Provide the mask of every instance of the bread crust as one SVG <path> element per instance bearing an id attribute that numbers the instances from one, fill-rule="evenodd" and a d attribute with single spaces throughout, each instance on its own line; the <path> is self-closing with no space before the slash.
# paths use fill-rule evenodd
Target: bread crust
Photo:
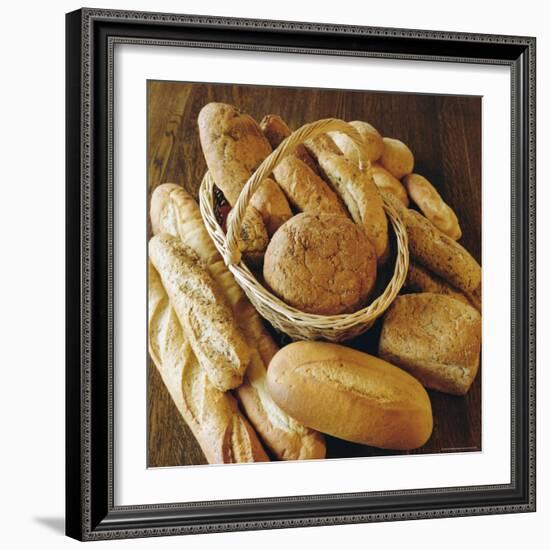
<path id="1" fill-rule="evenodd" d="M 280 226 L 294 215 L 290 207 L 284 192 L 276 182 L 270 178 L 266 178 L 261 184 L 259 188 L 252 197 L 249 204 L 257 210 L 261 214 L 263 222 L 270 238 L 275 233 Z"/>
<path id="2" fill-rule="evenodd" d="M 275 293 L 288 304 L 304 312 L 325 315 L 332 315 L 355 311 L 365 305 L 376 280 L 376 258 L 374 248 L 362 229 L 347 218 L 336 214 L 317 214 L 303 213 L 295 216 L 290 220 L 275 234 L 267 248 L 264 264 L 263 274 L 266 282 Z"/>
<path id="3" fill-rule="evenodd" d="M 407 191 L 401 182 L 397 179 L 388 171 L 378 163 L 373 163 L 371 169 L 372 176 L 374 182 L 379 189 L 380 190 L 385 190 L 395 195 L 407 208 L 409 205 L 409 199 Z"/>
<path id="4" fill-rule="evenodd" d="M 279 115 L 269 114 L 264 116 L 260 123 L 260 127 L 264 135 L 269 142 L 273 149 L 276 149 L 285 139 L 291 135 L 292 131 L 283 119 Z M 317 170 L 315 161 L 307 151 L 303 144 L 299 144 L 295 149 L 292 155 L 298 158 L 308 166 L 312 170 L 316 173 Z"/>
<path id="5" fill-rule="evenodd" d="M 459 289 L 467 293 L 473 291 L 481 285 L 481 267 L 466 249 L 438 229 L 426 218 L 418 212 L 406 208 L 390 193 L 382 191 L 385 197 L 394 207 L 398 212 L 407 230 L 409 249 L 411 254 L 415 260 Z"/>
<path id="6" fill-rule="evenodd" d="M 365 230 L 367 236 L 374 246 L 379 264 L 383 264 L 389 257 L 389 245 L 388 224 L 381 195 L 373 180 L 369 169 L 362 170 L 346 157 L 327 152 L 322 152 L 317 159 L 333 189 L 340 197 L 346 206 L 353 220 Z"/>
<path id="7" fill-rule="evenodd" d="M 378 160 L 382 154 L 384 146 L 383 140 L 381 135 L 373 126 L 366 122 L 362 121 L 352 121 L 348 123 L 357 130 L 363 141 L 364 145 L 363 152 L 365 156 L 369 161 L 374 162 Z M 357 164 L 360 161 L 357 149 L 352 139 L 347 134 L 340 132 L 329 132 L 329 135 L 344 155 Z"/>
<path id="8" fill-rule="evenodd" d="M 275 401 L 292 416 L 303 423 L 331 435 L 346 440 L 387 449 L 404 450 L 416 448 L 425 444 L 431 435 L 433 424 L 430 400 L 422 385 L 406 372 L 380 359 L 346 347 L 328 343 L 314 342 L 296 342 L 280 350 L 272 360 L 268 373 L 268 387 Z"/>
<path id="9" fill-rule="evenodd" d="M 250 350 L 234 319 L 232 311 L 219 289 L 196 254 L 177 238 L 167 234 L 153 236 L 149 243 L 149 256 L 160 277 L 180 322 L 188 338 L 194 353 L 205 370 L 214 386 L 223 392 L 242 384 L 244 373 L 250 361 Z"/>
<path id="10" fill-rule="evenodd" d="M 193 352 L 154 267 L 149 261 L 148 282 L 148 293 L 149 353 L 177 409 L 194 434 L 209 464 L 268 461 L 269 459 L 252 427 L 239 411 L 235 398 L 228 392 L 223 392 L 214 387 Z"/>
<path id="11" fill-rule="evenodd" d="M 380 164 L 396 178 L 400 180 L 406 175 L 411 173 L 414 168 L 414 157 L 411 151 L 402 141 L 392 138 L 383 137 L 384 146 L 383 151 L 379 160 Z"/>
<path id="12" fill-rule="evenodd" d="M 302 212 L 317 213 L 339 214 L 348 217 L 348 213 L 340 200 L 328 184 L 296 156 L 291 155 L 284 158 L 274 170 L 274 176 L 286 195 L 293 207 Z"/>
<path id="13" fill-rule="evenodd" d="M 405 369 L 421 381 L 426 387 L 453 394 L 462 395 L 468 391 L 478 371 L 480 357 L 481 335 L 481 317 L 476 309 L 449 296 L 431 293 L 400 295 L 388 309 L 384 319 L 379 344 L 379 356 Z"/>
<path id="14" fill-rule="evenodd" d="M 223 293 L 232 309 L 237 323 L 248 343 L 251 351 L 250 363 L 244 378 L 243 384 L 237 388 L 236 393 L 244 411 L 261 438 L 265 446 L 276 458 L 284 460 L 311 459 L 325 458 L 326 450 L 323 435 L 302 425 L 290 417 L 276 405 L 267 390 L 265 383 L 268 365 L 278 348 L 265 327 L 260 317 L 230 273 L 214 245 L 204 225 L 198 205 L 191 195 L 178 185 L 164 184 L 158 188 L 158 197 L 169 197 L 162 210 L 159 205 L 153 208 L 157 195 L 157 190 L 152 196 L 151 213 L 155 212 L 159 217 L 158 223 L 151 220 L 153 226 L 157 225 L 160 231 L 169 232 L 195 251 Z"/>
<path id="15" fill-rule="evenodd" d="M 450 237 L 454 240 L 458 240 L 462 237 L 462 232 L 455 212 L 445 203 L 436 189 L 428 179 L 418 174 L 408 174 L 403 179 L 403 183 L 406 187 L 410 197 L 420 209 L 425 216 L 441 231 Z"/>

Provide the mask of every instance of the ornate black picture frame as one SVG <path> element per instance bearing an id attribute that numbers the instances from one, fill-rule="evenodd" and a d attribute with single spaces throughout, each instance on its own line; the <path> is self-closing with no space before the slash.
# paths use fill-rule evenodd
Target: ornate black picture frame
<path id="1" fill-rule="evenodd" d="M 535 511 L 535 38 L 504 36 L 181 15 L 84 9 L 67 14 L 66 59 L 67 68 L 66 289 L 66 535 L 82 540 L 90 540 L 260 529 Z M 113 276 L 113 145 L 113 48 L 115 43 L 182 46 L 285 52 L 487 64 L 510 66 L 512 82 L 511 135 L 512 227 L 511 350 L 511 483 L 502 485 L 322 495 L 209 502 L 115 506 L 113 496 Z"/>

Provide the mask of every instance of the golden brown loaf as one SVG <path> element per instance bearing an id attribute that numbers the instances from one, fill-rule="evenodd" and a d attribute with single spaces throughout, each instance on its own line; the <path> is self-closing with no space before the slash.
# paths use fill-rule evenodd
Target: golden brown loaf
<path id="1" fill-rule="evenodd" d="M 281 225 L 291 218 L 293 214 L 285 195 L 277 183 L 268 177 L 262 183 L 258 190 L 254 194 L 251 199 L 249 204 L 257 210 L 261 215 L 269 236 L 272 236 Z"/>
<path id="2" fill-rule="evenodd" d="M 385 262 L 389 254 L 389 248 L 388 225 L 380 193 L 373 180 L 369 170 L 362 170 L 350 160 L 343 156 L 326 152 L 320 154 L 317 160 L 331 185 L 335 191 L 341 198 L 349 211 L 353 220 L 365 230 L 367 236 L 374 246 L 379 264 Z"/>
<path id="3" fill-rule="evenodd" d="M 347 211 L 338 197 L 325 181 L 296 156 L 291 155 L 284 158 L 273 171 L 274 175 L 293 207 L 302 212 L 339 214 L 343 216 L 348 216 Z"/>
<path id="4" fill-rule="evenodd" d="M 406 187 L 410 197 L 420 209 L 423 214 L 441 231 L 453 239 L 458 240 L 463 235 L 456 214 L 443 200 L 438 192 L 428 179 L 418 174 L 410 174 L 403 177 L 403 182 Z"/>
<path id="5" fill-rule="evenodd" d="M 379 189 L 380 190 L 385 190 L 393 194 L 407 207 L 409 206 L 409 198 L 406 190 L 402 183 L 383 167 L 377 163 L 374 163 L 371 168 L 372 177 L 374 182 Z"/>
<path id="6" fill-rule="evenodd" d="M 219 289 L 196 254 L 177 238 L 167 234 L 153 236 L 149 244 L 149 256 L 160 277 L 174 309 L 188 338 L 194 353 L 205 370 L 214 386 L 223 391 L 234 388 L 241 384 L 250 359 L 250 348 L 237 327 L 232 311 Z"/>
<path id="7" fill-rule="evenodd" d="M 268 461 L 269 460 L 256 434 L 248 422 L 239 411 L 235 398 L 228 392 L 223 392 L 214 387 L 193 352 L 163 287 L 158 274 L 149 262 L 148 285 L 148 296 L 149 352 L 177 409 L 194 434 L 208 462 L 212 464 L 225 463 Z"/>
<path id="8" fill-rule="evenodd" d="M 377 161 L 382 154 L 384 146 L 382 137 L 378 131 L 373 126 L 366 122 L 360 121 L 353 121 L 348 123 L 357 130 L 363 140 L 364 146 L 363 152 L 366 158 L 372 162 Z M 348 135 L 341 132 L 330 132 L 329 135 L 344 155 L 357 164 L 359 164 L 359 157 L 356 146 L 353 141 Z"/>
<path id="9" fill-rule="evenodd" d="M 273 150 L 253 118 L 230 105 L 222 103 L 209 103 L 201 109 L 198 119 L 200 141 L 208 168 L 217 185 L 221 189 L 231 206 L 235 205 L 243 187 L 261 163 Z M 268 189 L 261 190 L 261 199 L 253 200 L 252 204 L 258 209 L 264 220 L 269 220 L 273 212 L 278 220 L 289 213 L 290 209 L 284 195 L 278 186 L 268 185 Z M 276 220 L 268 221 L 270 227 L 276 224 Z"/>
<path id="10" fill-rule="evenodd" d="M 402 142 L 396 139 L 383 137 L 384 146 L 383 151 L 379 160 L 380 164 L 396 178 L 400 180 L 404 176 L 411 173 L 414 167 L 414 157 L 410 149 Z"/>
<path id="11" fill-rule="evenodd" d="M 241 289 L 219 255 L 204 225 L 198 205 L 194 199 L 181 187 L 171 184 L 163 184 L 152 198 L 151 212 L 158 213 L 160 221 L 151 220 L 153 226 L 177 236 L 198 255 L 232 307 L 235 318 L 251 349 L 251 359 L 242 385 L 237 388 L 236 392 L 246 414 L 267 448 L 279 459 L 288 460 L 324 458 L 326 450 L 323 436 L 316 431 L 306 428 L 290 417 L 276 405 L 267 390 L 265 383 L 268 365 L 278 348 L 264 326 L 262 320 Z M 152 207 L 157 197 L 168 196 L 164 209 Z"/>
<path id="12" fill-rule="evenodd" d="M 386 199 L 390 202 L 398 212 L 407 230 L 409 249 L 412 257 L 430 270 L 443 278 L 454 286 L 465 292 L 470 292 L 476 289 L 481 283 L 481 267 L 464 247 L 440 231 L 426 218 L 421 214 L 413 210 L 405 208 L 392 194 L 382 191 Z"/>
<path id="13" fill-rule="evenodd" d="M 469 305 L 473 305 L 464 293 L 454 287 L 418 263 L 410 261 L 405 285 L 408 290 L 415 292 L 426 292 L 446 295 Z"/>
<path id="14" fill-rule="evenodd" d="M 155 189 L 151 197 L 150 210 L 150 216 L 153 234 L 164 233 L 176 235 L 177 231 L 176 226 L 184 222 L 179 217 L 179 211 L 177 205 L 181 202 L 185 203 L 187 199 L 195 202 L 191 196 L 183 200 L 177 191 L 183 189 L 180 185 L 167 183 L 159 186 Z M 265 225 L 259 212 L 251 206 L 246 209 L 242 222 L 240 234 L 237 241 L 239 250 L 243 255 L 246 262 L 256 266 L 261 264 L 269 239 Z"/>
<path id="15" fill-rule="evenodd" d="M 266 137 L 273 149 L 277 148 L 286 138 L 290 136 L 292 132 L 284 120 L 280 116 L 273 114 L 269 114 L 264 117 L 260 123 L 260 127 L 265 137 Z M 292 155 L 298 158 L 307 165 L 315 172 L 317 170 L 315 162 L 309 153 L 308 153 L 303 144 L 299 144 L 295 149 Z"/>
<path id="16" fill-rule="evenodd" d="M 342 439 L 383 448 L 401 450 L 417 448 L 425 444 L 431 435 L 433 424 L 431 405 L 427 393 L 419 382 L 404 371 L 380 359 L 346 347 L 328 343 L 312 342 L 296 342 L 280 350 L 271 361 L 268 372 L 268 387 L 275 401 L 294 418 L 315 429 Z"/>
<path id="17" fill-rule="evenodd" d="M 481 317 L 474 308 L 448 296 L 430 293 L 399 295 L 388 310 L 384 319 L 379 344 L 379 356 L 405 369 L 417 378 L 427 387 L 448 393 L 461 395 L 467 392 L 477 373 L 479 365 L 481 340 Z"/>
<path id="18" fill-rule="evenodd" d="M 266 282 L 277 296 L 290 305 L 304 312 L 325 315 L 333 315 L 355 311 L 365 305 L 376 280 L 376 256 L 372 245 L 361 228 L 344 216 L 333 214 L 316 214 L 302 213 L 295 216 L 279 229 L 270 242 L 265 255 L 263 274 Z"/>

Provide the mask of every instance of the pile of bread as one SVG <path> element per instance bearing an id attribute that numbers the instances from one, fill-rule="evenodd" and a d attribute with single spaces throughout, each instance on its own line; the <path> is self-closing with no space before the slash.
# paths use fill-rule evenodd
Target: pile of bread
<path id="1" fill-rule="evenodd" d="M 210 463 L 222 463 L 325 458 L 324 434 L 385 449 L 406 450 L 425 445 L 434 427 L 428 388 L 459 395 L 467 393 L 478 371 L 481 341 L 481 267 L 457 241 L 462 236 L 457 217 L 428 180 L 413 172 L 414 156 L 403 142 L 383 137 L 367 122 L 351 122 L 364 142 L 363 163 L 352 140 L 345 133 L 324 134 L 301 145 L 283 159 L 255 193 L 245 212 L 238 244 L 245 261 L 272 292 L 301 311 L 329 316 L 358 310 L 371 300 L 377 277 L 390 257 L 390 240 L 382 195 L 394 206 L 407 229 L 411 258 L 405 293 L 397 297 L 383 318 L 377 358 L 342 345 L 312 341 L 292 343 L 279 350 L 263 321 L 228 270 L 207 231 L 196 202 L 180 185 L 164 184 L 156 188 L 151 198 L 150 215 L 154 235 L 149 244 L 149 352 L 176 406 L 194 434 Z M 198 120 L 200 139 L 208 169 L 231 207 L 235 205 L 243 186 L 260 164 L 292 131 L 278 115 L 267 115 L 260 124 L 231 105 L 211 103 L 202 108 Z M 409 209 L 411 199 L 420 210 Z"/>

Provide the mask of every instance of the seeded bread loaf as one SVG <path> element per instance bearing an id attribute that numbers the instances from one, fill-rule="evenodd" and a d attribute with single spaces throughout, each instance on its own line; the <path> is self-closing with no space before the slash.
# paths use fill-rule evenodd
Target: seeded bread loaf
<path id="1" fill-rule="evenodd" d="M 222 391 L 226 391 L 240 385 L 250 360 L 249 346 L 237 326 L 231 309 L 217 286 L 196 254 L 177 238 L 167 234 L 153 236 L 149 243 L 149 256 L 162 281 L 163 285 L 194 352 L 215 387 Z"/>
<path id="2" fill-rule="evenodd" d="M 465 292 L 471 292 L 478 288 L 481 283 L 481 268 L 477 262 L 465 248 L 439 230 L 426 218 L 418 212 L 404 207 L 390 192 L 382 191 L 385 197 L 394 207 L 398 211 L 407 231 L 409 248 L 411 255 L 415 260 L 459 289 Z"/>
<path id="3" fill-rule="evenodd" d="M 426 387 L 452 394 L 463 395 L 468 391 L 477 373 L 480 359 L 481 333 L 481 316 L 473 307 L 448 296 L 430 293 L 400 295 L 391 305 L 384 318 L 379 344 L 379 355 L 384 359 L 406 370 L 421 381 Z"/>
<path id="4" fill-rule="evenodd" d="M 148 307 L 149 353 L 177 409 L 194 434 L 209 464 L 265 461 L 269 460 L 254 430 L 240 412 L 236 401 L 230 392 L 223 392 L 214 387 L 207 376 L 206 371 L 199 363 L 182 328 L 178 318 L 171 305 L 158 274 L 149 262 L 148 281 Z"/>

